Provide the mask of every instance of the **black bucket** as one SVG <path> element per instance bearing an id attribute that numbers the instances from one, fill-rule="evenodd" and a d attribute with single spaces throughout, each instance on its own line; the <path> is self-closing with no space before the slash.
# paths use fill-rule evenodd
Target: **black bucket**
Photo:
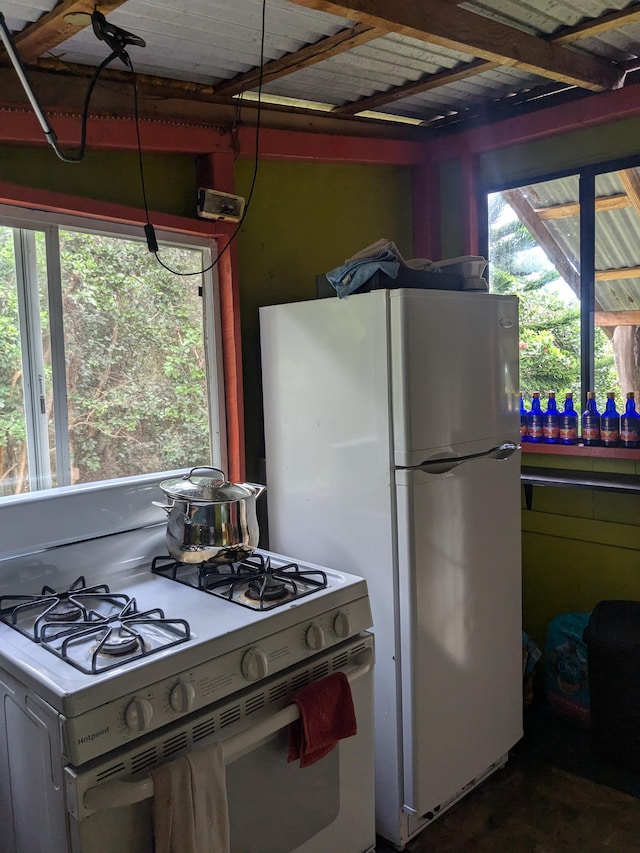
<path id="1" fill-rule="evenodd" d="M 600 601 L 594 608 L 583 636 L 588 650 L 588 668 L 590 691 L 592 731 L 594 746 L 602 757 L 640 769 L 640 602 L 627 600 Z"/>

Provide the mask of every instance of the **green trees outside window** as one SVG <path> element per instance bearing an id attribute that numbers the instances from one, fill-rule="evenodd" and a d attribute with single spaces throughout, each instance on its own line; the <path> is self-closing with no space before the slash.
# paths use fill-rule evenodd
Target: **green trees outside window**
<path id="1" fill-rule="evenodd" d="M 212 463 L 220 413 L 208 393 L 208 375 L 218 370 L 215 361 L 215 318 L 205 316 L 203 288 L 214 288 L 215 278 L 179 277 L 162 268 L 138 239 L 48 225 L 28 227 L 20 226 L 0 225 L 0 495 L 17 494 L 39 488 L 87 482 Z M 209 247 L 164 245 L 161 258 L 174 269 L 188 271 L 205 267 L 210 259 Z"/>
<path id="2" fill-rule="evenodd" d="M 590 312 L 592 344 L 586 352 L 581 327 L 581 301 L 591 299 L 582 284 L 580 175 L 576 174 L 488 194 L 488 222 L 490 291 L 516 294 L 520 300 L 520 386 L 526 400 L 533 391 L 555 392 L 560 403 L 569 391 L 584 407 L 586 392 L 592 390 L 601 404 L 612 391 L 621 405 L 628 390 L 638 393 L 640 382 L 638 348 L 633 346 L 640 314 L 632 310 L 640 293 L 640 266 L 634 262 L 634 235 L 640 235 L 640 217 L 632 201 L 633 195 L 625 193 L 623 177 L 634 169 L 606 173 L 596 178 L 592 214 L 594 219 L 593 254 L 594 297 L 586 306 Z M 585 374 L 590 377 L 588 388 L 581 388 Z"/>

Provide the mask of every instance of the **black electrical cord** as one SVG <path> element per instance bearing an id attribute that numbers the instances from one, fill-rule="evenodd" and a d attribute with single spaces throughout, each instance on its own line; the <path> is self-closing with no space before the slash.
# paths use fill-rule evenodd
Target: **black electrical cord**
<path id="1" fill-rule="evenodd" d="M 260 71 L 258 89 L 254 167 L 250 189 L 242 216 L 223 248 L 218 252 L 216 257 L 208 266 L 192 272 L 182 272 L 175 270 L 162 261 L 159 255 L 159 248 L 154 227 L 151 223 L 147 199 L 139 124 L 138 95 L 136 74 L 129 56 L 125 52 L 125 57 L 121 57 L 132 73 L 134 93 L 134 115 L 137 143 L 139 169 L 146 224 L 144 229 L 148 250 L 153 253 L 158 263 L 165 269 L 173 274 L 186 277 L 200 275 L 214 268 L 235 239 L 247 215 L 256 183 L 259 163 L 259 150 L 262 96 L 266 11 L 266 0 L 263 0 L 262 8 L 260 61 Z"/>
<path id="2" fill-rule="evenodd" d="M 54 149 L 59 158 L 64 162 L 71 163 L 79 162 L 85 157 L 86 143 L 86 134 L 89 106 L 92 93 L 95 86 L 101 73 L 119 54 L 117 51 L 113 51 L 97 68 L 92 78 L 84 99 L 81 123 L 81 135 L 80 146 L 75 155 L 65 155 L 54 145 Z"/>
<path id="3" fill-rule="evenodd" d="M 101 72 L 117 57 L 131 70 L 134 92 L 134 113 L 140 178 L 146 222 L 144 228 L 148 248 L 155 256 L 159 264 L 173 274 L 183 276 L 201 275 L 215 267 L 235 239 L 247 215 L 256 183 L 259 161 L 261 117 L 266 11 L 266 0 L 262 4 L 260 62 L 254 167 L 251 185 L 242 216 L 227 242 L 211 264 L 199 270 L 185 273 L 172 269 L 159 258 L 159 248 L 154 227 L 150 220 L 145 181 L 139 123 L 137 78 L 130 58 L 125 48 L 128 44 L 146 46 L 143 39 L 108 23 L 95 6 L 91 16 L 94 32 L 98 38 L 105 41 L 112 49 L 111 54 L 96 68 L 86 93 L 82 110 L 80 147 L 74 155 L 64 153 L 59 147 L 56 136 L 29 82 L 25 69 L 15 48 L 3 15 L 0 10 L 0 37 L 46 137 L 57 155 L 63 162 L 76 163 L 83 159 L 86 151 L 86 132 L 90 99 Z"/>
<path id="4" fill-rule="evenodd" d="M 56 135 L 49 122 L 34 92 L 27 75 L 26 70 L 15 48 L 3 14 L 0 11 L 0 39 L 4 45 L 15 71 L 19 78 L 26 95 L 32 106 L 46 138 L 59 158 L 65 163 L 78 163 L 84 158 L 86 146 L 86 130 L 90 100 L 93 90 L 102 71 L 117 57 L 122 58 L 122 54 L 126 52 L 119 46 L 98 66 L 94 73 L 85 96 L 82 113 L 82 125 L 80 146 L 76 154 L 66 154 L 60 149 Z"/>

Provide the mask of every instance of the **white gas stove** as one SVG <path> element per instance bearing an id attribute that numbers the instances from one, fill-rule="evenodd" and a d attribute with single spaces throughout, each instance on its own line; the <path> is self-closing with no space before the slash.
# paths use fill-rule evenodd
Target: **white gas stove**
<path id="1" fill-rule="evenodd" d="M 224 706 L 235 707 L 238 697 L 272 695 L 266 704 L 255 697 L 257 718 L 287 706 L 292 684 L 300 686 L 344 665 L 357 669 L 365 651 L 372 661 L 371 615 L 365 580 L 348 574 L 259 549 L 245 562 L 222 566 L 177 564 L 166 555 L 164 512 L 149 507 L 158 482 L 148 477 L 86 490 L 63 489 L 57 497 L 41 495 L 11 503 L 6 514 L 13 526 L 0 557 L 0 674 L 5 700 L 0 720 L 8 743 L 20 744 L 0 757 L 0 781 L 11 784 L 11 801 L 0 800 L 0 819 L 14 830 L 12 853 L 39 850 L 30 826 L 29 797 L 33 800 L 33 784 L 23 796 L 14 778 L 20 753 L 29 759 L 29 731 L 35 724 L 48 751 L 60 753 L 52 761 L 39 797 L 46 813 L 53 815 L 44 848 L 59 853 L 99 853 L 97 837 L 104 833 L 98 811 L 83 806 L 84 792 L 107 773 L 125 784 L 137 781 L 131 765 L 121 758 L 129 753 L 177 738 L 183 751 L 190 750 L 193 722 Z M 294 832 L 288 850 L 320 851 L 329 839 L 321 833 Z M 126 832 L 121 839 L 109 830 L 109 849 L 151 850 L 153 846 L 135 846 Z M 252 723 L 246 713 L 232 719 L 231 735 L 250 730 Z M 238 849 L 253 849 L 243 829 L 238 828 Z M 369 722 L 362 720 L 363 744 L 368 744 Z M 256 834 L 255 850 L 266 850 L 261 833 Z M 44 520 L 33 534 L 33 516 Z M 338 776 L 349 773 L 341 761 Z M 257 749 L 256 762 L 265 761 Z M 230 791 L 230 810 L 236 793 Z"/>

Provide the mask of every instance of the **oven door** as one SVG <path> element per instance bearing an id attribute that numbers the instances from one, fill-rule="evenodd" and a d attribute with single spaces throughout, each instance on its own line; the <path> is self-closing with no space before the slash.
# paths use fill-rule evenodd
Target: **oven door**
<path id="1" fill-rule="evenodd" d="M 112 853 L 118 849 L 130 853 L 153 853 L 153 783 L 148 771 L 195 748 L 203 748 L 217 740 L 223 743 L 232 853 L 325 853 L 330 850 L 358 853 L 375 849 L 373 738 L 373 636 L 364 633 L 235 697 L 229 698 L 153 736 L 137 741 L 134 747 L 94 760 L 89 768 L 65 770 L 72 853 Z M 288 726 L 299 713 L 289 697 L 304 685 L 341 669 L 350 680 L 358 728 L 357 736 L 342 740 L 325 758 L 306 768 L 287 761 Z"/>

